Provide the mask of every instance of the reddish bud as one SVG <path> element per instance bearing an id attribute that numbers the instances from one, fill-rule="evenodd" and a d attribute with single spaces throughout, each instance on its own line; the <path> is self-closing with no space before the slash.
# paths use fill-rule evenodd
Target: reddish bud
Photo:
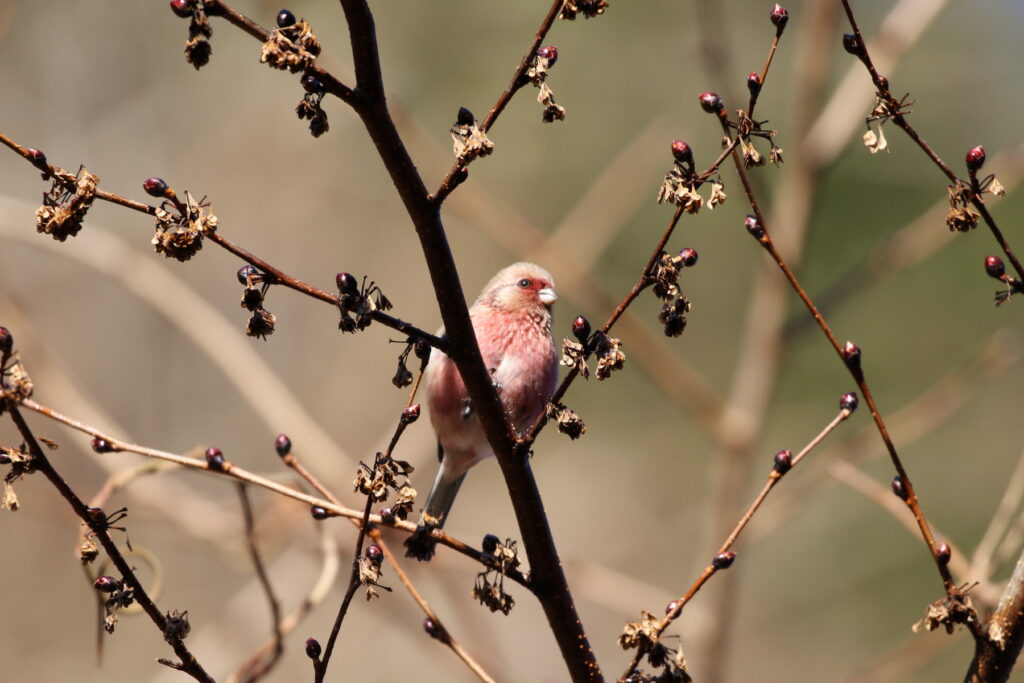
<path id="1" fill-rule="evenodd" d="M 781 475 L 783 475 L 791 469 L 792 465 L 792 454 L 790 450 L 786 449 L 776 453 L 774 457 L 774 471 Z"/>
<path id="2" fill-rule="evenodd" d="M 762 85 L 762 80 L 757 72 L 752 72 L 748 75 L 747 82 L 748 89 L 752 97 L 757 97 L 761 91 Z"/>
<path id="3" fill-rule="evenodd" d="M 553 65 L 558 59 L 558 50 L 556 46 L 543 46 L 537 52 L 537 56 L 542 59 L 547 60 L 549 66 Z"/>
<path id="4" fill-rule="evenodd" d="M 729 568 L 733 563 L 736 556 L 735 552 L 730 551 L 726 551 L 715 556 L 712 561 L 712 565 L 714 568 L 719 570 Z"/>
<path id="5" fill-rule="evenodd" d="M 676 162 L 688 164 L 693 162 L 692 150 L 688 143 L 680 140 L 675 140 L 672 144 L 672 153 Z"/>
<path id="6" fill-rule="evenodd" d="M 697 264 L 699 256 L 697 251 L 691 248 L 687 247 L 679 251 L 679 256 L 682 260 L 682 265 L 686 267 L 692 267 Z"/>
<path id="7" fill-rule="evenodd" d="M 395 519 L 395 515 L 391 507 L 382 507 L 379 512 L 382 522 L 390 524 L 394 523 Z"/>
<path id="8" fill-rule="evenodd" d="M 279 28 L 286 28 L 292 26 L 296 23 L 296 17 L 289 9 L 281 9 L 276 17 L 276 23 Z"/>
<path id="9" fill-rule="evenodd" d="M 143 187 L 146 193 L 154 197 L 161 198 L 166 197 L 169 187 L 167 183 L 163 179 L 156 177 L 152 177 L 145 180 L 143 184 Z"/>
<path id="10" fill-rule="evenodd" d="M 574 335 L 581 344 L 586 344 L 591 332 L 591 326 L 588 320 L 583 316 L 577 316 L 572 323 L 572 330 Z"/>
<path id="11" fill-rule="evenodd" d="M 117 579 L 111 576 L 100 576 L 94 581 L 93 585 L 96 590 L 106 593 L 112 593 L 118 590 L 121 586 L 121 582 Z"/>
<path id="12" fill-rule="evenodd" d="M 665 610 L 665 614 L 668 615 L 675 611 L 682 603 L 682 601 L 677 599 L 669 602 L 666 606 Z"/>
<path id="13" fill-rule="evenodd" d="M 909 494 L 905 487 L 901 477 L 898 475 L 892 479 L 891 487 L 894 494 L 903 501 L 908 501 Z"/>
<path id="14" fill-rule="evenodd" d="M 721 99 L 716 93 L 710 92 L 704 92 L 699 95 L 700 103 L 703 110 L 708 113 L 717 113 L 723 110 L 724 106 Z"/>
<path id="15" fill-rule="evenodd" d="M 13 336 L 6 327 L 0 327 L 0 353 L 10 353 L 13 348 Z"/>
<path id="16" fill-rule="evenodd" d="M 175 15 L 181 18 L 188 18 L 192 16 L 193 10 L 193 0 L 171 0 L 169 4 L 172 11 Z"/>
<path id="17" fill-rule="evenodd" d="M 108 453 L 114 451 L 113 446 L 106 440 L 100 437 L 92 438 L 91 445 L 92 449 L 97 453 Z"/>
<path id="18" fill-rule="evenodd" d="M 358 293 L 358 284 L 354 276 L 345 272 L 336 274 L 336 284 L 341 293 L 344 294 L 354 295 Z"/>
<path id="19" fill-rule="evenodd" d="M 997 256 L 991 255 L 985 256 L 985 271 L 991 278 L 1002 280 L 1005 275 L 1005 267 L 1002 259 Z"/>
<path id="20" fill-rule="evenodd" d="M 775 3 L 771 9 L 770 14 L 770 19 L 773 25 L 777 28 L 777 32 L 781 34 L 789 20 L 789 13 L 781 4 Z"/>
<path id="21" fill-rule="evenodd" d="M 752 215 L 747 215 L 744 222 L 747 230 L 751 235 L 760 240 L 765 235 L 764 230 L 756 216 Z"/>
<path id="22" fill-rule="evenodd" d="M 285 434 L 281 433 L 275 438 L 275 449 L 278 455 L 283 458 L 291 452 L 292 447 L 292 443 L 289 437 Z"/>
<path id="23" fill-rule="evenodd" d="M 317 640 L 313 638 L 308 638 L 305 642 L 305 654 L 311 659 L 318 659 L 320 656 L 322 651 L 321 646 Z"/>
<path id="24" fill-rule="evenodd" d="M 861 363 L 861 351 L 859 347 L 851 341 L 847 341 L 842 348 L 841 353 L 848 367 L 855 369 L 860 367 Z"/>
<path id="25" fill-rule="evenodd" d="M 453 174 L 452 179 L 452 188 L 457 187 L 467 180 L 469 175 L 468 167 L 462 166 Z"/>
<path id="26" fill-rule="evenodd" d="M 312 506 L 310 512 L 313 519 L 320 521 L 328 518 L 330 514 L 325 508 L 318 506 Z"/>
<path id="27" fill-rule="evenodd" d="M 414 352 L 417 358 L 421 360 L 425 360 L 429 359 L 431 352 L 431 346 L 427 341 L 419 337 L 414 344 Z"/>
<path id="28" fill-rule="evenodd" d="M 945 542 L 938 546 L 936 558 L 939 563 L 944 566 L 948 564 L 951 558 L 951 547 Z"/>
<path id="29" fill-rule="evenodd" d="M 864 54 L 864 47 L 860 39 L 854 34 L 844 34 L 842 41 L 844 49 L 849 53 L 855 56 L 862 57 Z"/>
<path id="30" fill-rule="evenodd" d="M 86 510 L 87 513 L 92 520 L 99 523 L 105 523 L 107 519 L 106 513 L 99 507 L 88 507 Z"/>
<path id="31" fill-rule="evenodd" d="M 421 410 L 420 404 L 416 403 L 406 408 L 403 412 L 400 419 L 401 423 L 407 425 L 414 423 L 419 418 Z"/>
<path id="32" fill-rule="evenodd" d="M 318 94 L 323 93 L 325 89 L 321 81 L 311 74 L 306 74 L 301 80 L 301 85 L 305 91 L 311 94 Z"/>
<path id="33" fill-rule="evenodd" d="M 979 145 L 972 148 L 966 154 L 965 159 L 967 167 L 970 172 L 975 173 L 981 169 L 986 159 L 986 154 L 982 146 Z"/>
<path id="34" fill-rule="evenodd" d="M 32 148 L 27 148 L 28 157 L 32 164 L 41 169 L 46 170 L 47 164 L 47 160 L 45 154 L 40 150 Z"/>
<path id="35" fill-rule="evenodd" d="M 458 111 L 456 124 L 460 126 L 470 126 L 474 125 L 476 119 L 471 111 L 464 107 L 460 107 Z"/>
<path id="36" fill-rule="evenodd" d="M 441 639 L 442 635 L 442 630 L 436 622 L 432 618 L 428 617 L 423 620 L 423 627 L 425 632 L 434 639 Z"/>
<path id="37" fill-rule="evenodd" d="M 848 392 L 842 395 L 839 403 L 840 409 L 851 413 L 855 411 L 859 404 L 859 396 L 854 392 Z"/>
<path id="38" fill-rule="evenodd" d="M 255 278 L 259 275 L 259 271 L 255 267 L 250 264 L 246 264 L 239 269 L 236 274 L 239 283 L 248 287 L 250 278 L 254 282 L 259 281 Z"/>
<path id="39" fill-rule="evenodd" d="M 206 460 L 210 469 L 217 470 L 223 469 L 225 461 L 222 451 L 218 448 L 214 447 L 209 447 L 205 452 Z"/>
<path id="40" fill-rule="evenodd" d="M 379 564 L 382 562 L 384 555 L 382 549 L 377 544 L 372 544 L 366 547 L 365 554 L 366 558 L 373 564 Z"/>

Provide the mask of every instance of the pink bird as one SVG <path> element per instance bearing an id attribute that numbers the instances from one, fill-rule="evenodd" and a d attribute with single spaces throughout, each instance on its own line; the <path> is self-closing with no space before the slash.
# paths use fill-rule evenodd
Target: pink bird
<path id="1" fill-rule="evenodd" d="M 532 263 L 519 262 L 500 270 L 484 288 L 469 311 L 483 359 L 516 432 L 523 434 L 542 413 L 555 390 L 558 371 L 558 359 L 551 332 L 551 306 L 557 300 L 552 277 L 546 270 Z M 494 455 L 471 403 L 461 376 L 453 361 L 435 348 L 432 352 L 425 374 L 427 401 L 432 424 L 437 435 L 441 463 L 436 480 L 425 504 L 422 523 L 438 528 L 445 522 L 457 492 L 468 470 L 482 460 Z"/>

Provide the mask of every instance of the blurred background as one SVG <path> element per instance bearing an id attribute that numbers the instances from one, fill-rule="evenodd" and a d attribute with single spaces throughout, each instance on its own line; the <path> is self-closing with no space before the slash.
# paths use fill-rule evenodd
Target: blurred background
<path id="1" fill-rule="evenodd" d="M 861 345 L 868 378 L 936 532 L 955 546 L 957 581 L 980 581 L 978 600 L 996 597 L 1018 554 L 1021 439 L 1017 389 L 1022 381 L 1020 300 L 996 309 L 982 263 L 997 247 L 985 228 L 951 236 L 944 223 L 945 178 L 901 132 L 887 126 L 891 153 L 869 154 L 859 140 L 873 101 L 867 74 L 839 44 L 847 27 L 837 2 L 789 2 L 791 18 L 757 110 L 778 133 L 787 163 L 754 172 L 773 235 L 840 337 Z M 836 414 L 838 397 L 854 383 L 767 258 L 741 227 L 747 210 L 734 169 L 724 166 L 725 206 L 684 218 L 668 248 L 694 247 L 701 260 L 681 281 L 694 306 L 682 338 L 664 338 L 654 295 L 641 296 L 617 331 L 629 360 L 606 382 L 577 382 L 565 400 L 588 424 L 578 442 L 547 428 L 537 443 L 533 464 L 577 606 L 606 676 L 618 676 L 628 660 L 615 638 L 643 609 L 658 614 L 692 583 L 764 481 L 776 450 L 801 448 Z M 357 462 L 384 448 L 407 395 L 390 384 L 400 347 L 382 325 L 344 337 L 329 306 L 276 288 L 266 300 L 279 325 L 267 342 L 247 338 L 234 257 L 210 244 L 185 265 L 152 253 L 150 218 L 97 201 L 78 236 L 61 245 L 34 231 L 34 210 L 46 185 L 24 160 L 0 154 L 0 323 L 11 329 L 42 403 L 137 443 L 176 452 L 214 444 L 241 466 L 290 482 L 272 446 L 276 433 L 289 433 L 299 457 L 351 506 L 362 504 L 349 490 Z M 215 18 L 212 60 L 197 73 L 182 57 L 188 27 L 163 2 L 0 1 L 0 130 L 71 171 L 85 163 L 104 189 L 145 202 L 141 182 L 152 175 L 211 200 L 222 234 L 302 280 L 329 290 L 339 270 L 377 280 L 402 318 L 433 330 L 440 320 L 413 228 L 357 117 L 341 102 L 325 100 L 331 131 L 316 140 L 295 116 L 299 78 L 259 65 L 259 43 Z M 442 213 L 468 297 L 514 259 L 533 259 L 553 272 L 561 297 L 554 314 L 557 340 L 580 313 L 598 326 L 632 285 L 672 212 L 654 202 L 675 139 L 688 140 L 702 169 L 719 153 L 720 130 L 698 107 L 697 93 L 716 89 L 732 110 L 746 101 L 745 74 L 761 68 L 770 42 L 769 2 L 612 2 L 604 17 L 557 23 L 547 40 L 561 55 L 548 81 L 568 117 L 545 125 L 531 87 L 519 94 L 491 131 L 495 155 L 476 162 Z M 960 681 L 974 650 L 967 634 L 912 634 L 910 627 L 943 592 L 939 577 L 905 510 L 885 511 L 892 468 L 863 408 L 779 485 L 736 546 L 737 563 L 700 592 L 674 630 L 699 681 Z M 981 143 L 1009 194 L 989 204 L 1011 243 L 1022 250 L 1021 135 L 1024 10 L 1017 0 L 958 3 L 903 0 L 855 7 L 895 92 L 912 94 L 914 126 L 959 173 L 966 150 Z M 77 519 L 38 475 L 15 483 L 22 510 L 0 516 L 0 572 L 5 584 L 0 650 L 4 681 L 181 681 L 152 661 L 170 652 L 147 618 L 122 617 L 97 666 L 95 597 L 76 561 Z M 230 481 L 178 470 L 138 480 L 106 505 L 128 507 L 129 539 L 158 559 L 163 582 L 160 609 L 189 609 L 192 651 L 221 681 L 270 633 L 270 616 L 244 545 L 239 501 Z M 448 130 L 460 105 L 483 117 L 512 74 L 548 6 L 547 2 L 373 2 L 387 89 L 398 127 L 430 189 L 452 163 Z M 562 681 L 568 676 L 537 602 L 514 584 L 511 615 L 491 614 L 471 599 L 476 564 L 443 548 L 430 565 L 404 565 L 455 638 L 499 681 Z M 311 671 L 301 643 L 311 635 L 325 642 L 346 582 L 356 534 L 340 519 L 315 525 L 304 506 L 252 489 L 261 547 L 285 612 L 294 608 L 322 574 L 322 530 L 340 546 L 341 571 L 325 601 L 287 638 L 285 656 L 268 681 L 306 680 Z M 396 590 L 370 605 L 357 598 L 346 620 L 329 677 L 333 680 L 471 680 L 470 671 L 422 630 L 422 615 L 385 566 L 383 582 Z M 489 461 L 471 472 L 446 530 L 477 546 L 484 533 L 520 537 L 497 465 Z M 60 443 L 53 462 L 80 494 L 92 496 L 112 472 L 139 465 L 138 455 L 92 453 L 85 437 L 31 414 L 33 428 Z M 347 28 L 336 2 L 295 1 L 289 8 L 308 20 L 324 45 L 321 63 L 352 84 Z M 404 436 L 396 455 L 417 465 L 412 483 L 425 493 L 435 474 L 432 430 L 424 419 Z M 281 3 L 237 0 L 236 8 L 269 28 Z M 1004 543 L 997 527 L 971 562 L 1009 483 Z M 20 440 L 5 419 L 0 444 Z"/>

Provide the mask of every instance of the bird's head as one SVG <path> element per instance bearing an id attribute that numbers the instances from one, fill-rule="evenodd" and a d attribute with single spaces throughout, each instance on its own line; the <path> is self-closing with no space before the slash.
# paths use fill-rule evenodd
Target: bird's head
<path id="1" fill-rule="evenodd" d="M 496 309 L 514 311 L 518 310 L 546 312 L 558 298 L 554 288 L 553 278 L 546 270 L 532 263 L 519 262 L 505 268 L 497 273 L 483 290 L 477 302 Z"/>

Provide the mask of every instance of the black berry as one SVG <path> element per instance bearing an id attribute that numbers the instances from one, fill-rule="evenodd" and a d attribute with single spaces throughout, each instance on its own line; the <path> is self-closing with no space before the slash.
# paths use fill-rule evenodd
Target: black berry
<path id="1" fill-rule="evenodd" d="M 308 638 L 305 642 L 305 651 L 307 656 L 311 659 L 318 659 L 321 654 L 321 646 L 317 640 L 313 638 Z"/>
<path id="2" fill-rule="evenodd" d="M 712 561 L 712 566 L 716 569 L 725 569 L 731 566 L 735 560 L 736 554 L 730 550 L 715 556 Z"/>
<path id="3" fill-rule="evenodd" d="M 406 425 L 414 423 L 419 418 L 421 410 L 420 404 L 416 403 L 408 407 L 404 410 L 400 419 L 402 423 Z"/>
<path id="4" fill-rule="evenodd" d="M 549 66 L 553 65 L 558 60 L 558 50 L 556 46 L 543 46 L 537 52 L 537 56 L 548 61 Z"/>
<path id="5" fill-rule="evenodd" d="M 972 172 L 976 172 L 981 169 L 986 159 L 986 154 L 982 146 L 979 145 L 972 148 L 967 152 L 965 159 L 968 169 Z"/>
<path id="6" fill-rule="evenodd" d="M 591 332 L 591 326 L 588 320 L 583 316 L 577 316 L 572 323 L 572 330 L 574 335 L 581 344 L 586 344 Z"/>
<path id="7" fill-rule="evenodd" d="M 275 450 L 280 457 L 284 457 L 291 452 L 292 443 L 289 437 L 285 434 L 281 433 L 275 438 Z"/>
<path id="8" fill-rule="evenodd" d="M 697 264 L 699 256 L 697 251 L 691 248 L 687 247 L 679 251 L 679 256 L 682 260 L 683 267 L 692 267 Z"/>
<path id="9" fill-rule="evenodd" d="M 493 554 L 497 548 L 500 542 L 499 538 L 496 535 L 488 534 L 484 536 L 482 543 L 482 549 L 484 553 Z"/>
<path id="10" fill-rule="evenodd" d="M 757 97 L 761 90 L 762 86 L 762 80 L 757 72 L 752 72 L 748 75 L 747 82 L 748 89 L 752 96 Z"/>
<path id="11" fill-rule="evenodd" d="M 205 455 L 209 468 L 215 470 L 222 470 L 225 463 L 225 459 L 221 450 L 215 447 L 210 447 L 205 451 Z"/>
<path id="12" fill-rule="evenodd" d="M 462 126 L 472 126 L 475 122 L 475 117 L 471 111 L 464 107 L 460 107 L 457 116 L 457 125 Z"/>
<path id="13" fill-rule="evenodd" d="M 286 28 L 292 26 L 296 23 L 296 17 L 289 9 L 283 9 L 278 12 L 276 19 L 277 26 L 280 28 Z"/>
<path id="14" fill-rule="evenodd" d="M 699 95 L 699 99 L 701 106 L 706 113 L 717 113 L 723 110 L 724 106 L 722 100 L 716 93 L 710 92 L 704 92 Z"/>
<path id="15" fill-rule="evenodd" d="M 792 466 L 792 454 L 790 450 L 786 449 L 776 453 L 774 457 L 774 465 L 773 469 L 781 476 L 790 470 Z"/>
<path id="16" fill-rule="evenodd" d="M 102 592 L 108 593 L 112 593 L 118 590 L 122 583 L 117 579 L 111 576 L 100 576 L 93 583 L 94 588 Z"/>
<path id="17" fill-rule="evenodd" d="M 1002 280 L 1005 275 L 1005 267 L 1003 261 L 998 256 L 990 255 L 985 257 L 985 269 L 987 274 L 992 278 Z"/>
<path id="18" fill-rule="evenodd" d="M 675 140 L 672 144 L 672 153 L 674 158 L 677 162 L 689 164 L 693 161 L 692 149 L 688 143 L 680 140 Z"/>
<path id="19" fill-rule="evenodd" d="M 343 272 L 336 275 L 336 284 L 341 293 L 352 295 L 358 294 L 358 284 L 355 277 L 348 273 Z"/>
<path id="20" fill-rule="evenodd" d="M 143 187 L 146 193 L 154 197 L 162 198 L 165 197 L 169 187 L 167 183 L 163 179 L 156 177 L 152 177 L 145 180 L 143 184 Z"/>

